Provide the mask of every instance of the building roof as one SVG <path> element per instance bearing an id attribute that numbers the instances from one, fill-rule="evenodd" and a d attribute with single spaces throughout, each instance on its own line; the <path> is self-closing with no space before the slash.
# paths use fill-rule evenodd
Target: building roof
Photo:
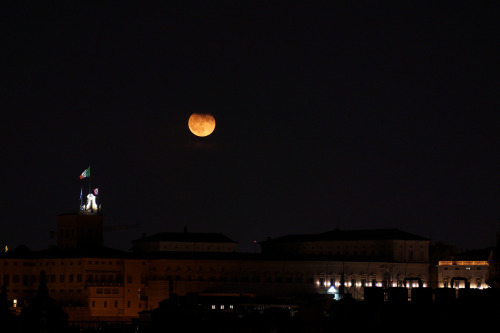
<path id="1" fill-rule="evenodd" d="M 363 230 L 342 230 L 336 229 L 328 232 L 315 234 L 310 234 L 288 235 L 260 242 L 261 244 L 276 243 L 310 242 L 323 241 L 361 240 L 429 240 L 423 237 L 396 229 L 385 229 Z"/>
<path id="2" fill-rule="evenodd" d="M 55 247 L 51 247 L 41 250 L 32 250 L 23 244 L 14 249 L 0 253 L 0 259 L 32 259 L 71 258 L 123 258 L 131 256 L 132 254 L 128 252 L 103 246 L 98 248 L 78 249 L 62 249 Z"/>
<path id="3" fill-rule="evenodd" d="M 455 254 L 451 256 L 452 260 L 457 261 L 481 261 L 488 260 L 491 254 L 492 248 L 487 248 L 483 249 L 477 249 Z"/>
<path id="4" fill-rule="evenodd" d="M 215 243 L 237 243 L 226 236 L 222 234 L 218 233 L 203 233 L 181 232 L 165 232 L 149 236 L 145 236 L 139 239 L 133 240 L 132 243 L 141 242 L 156 242 L 160 241 L 167 242 L 192 242 Z"/>
<path id="5" fill-rule="evenodd" d="M 5 259 L 60 259 L 79 258 L 112 259 L 141 259 L 145 260 L 152 259 L 172 259 L 195 260 L 199 259 L 210 260 L 264 260 L 261 253 L 222 252 L 200 252 L 164 251 L 141 253 L 137 253 L 106 247 L 90 249 L 60 249 L 56 247 L 51 247 L 47 249 L 39 250 L 32 250 L 24 245 L 20 245 L 15 249 L 0 253 L 0 260 Z"/>

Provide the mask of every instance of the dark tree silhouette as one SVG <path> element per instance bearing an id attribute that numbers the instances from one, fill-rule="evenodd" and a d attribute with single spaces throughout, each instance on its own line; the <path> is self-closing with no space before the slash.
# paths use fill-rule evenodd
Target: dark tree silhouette
<path id="1" fill-rule="evenodd" d="M 21 332 L 26 333 L 30 332 L 49 333 L 53 333 L 64 332 L 67 328 L 67 314 L 63 311 L 61 307 L 57 306 L 52 298 L 50 298 L 46 282 L 45 272 L 43 270 L 40 275 L 40 283 L 35 297 L 28 306 L 22 309 L 20 317 L 21 323 Z"/>
<path id="2" fill-rule="evenodd" d="M 3 331 L 10 332 L 14 333 L 19 332 L 19 328 L 18 317 L 14 314 L 10 312 L 8 301 L 7 289 L 5 285 L 2 285 L 0 293 L 0 325 Z"/>

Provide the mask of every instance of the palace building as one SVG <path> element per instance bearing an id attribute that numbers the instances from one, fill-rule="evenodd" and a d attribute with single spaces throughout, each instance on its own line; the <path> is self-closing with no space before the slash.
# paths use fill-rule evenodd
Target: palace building
<path id="1" fill-rule="evenodd" d="M 22 248 L 4 253 L 0 256 L 0 280 L 6 287 L 12 308 L 20 310 L 33 297 L 37 289 L 41 272 L 46 273 L 49 295 L 68 313 L 70 320 L 93 320 L 124 321 L 139 317 L 140 311 L 156 309 L 161 301 L 172 297 L 206 293 L 222 295 L 243 294 L 259 297 L 282 297 L 331 294 L 336 299 L 349 292 L 355 299 L 363 299 L 365 289 L 372 287 L 388 288 L 395 287 L 427 287 L 429 279 L 429 263 L 425 261 L 427 240 L 391 230 L 382 238 L 383 231 L 372 231 L 372 240 L 368 235 L 371 231 L 360 231 L 360 238 L 365 239 L 359 249 L 355 250 L 355 232 L 349 232 L 349 242 L 342 236 L 339 254 L 317 253 L 311 249 L 330 247 L 323 239 L 313 246 L 310 235 L 305 236 L 308 240 L 304 246 L 311 248 L 303 253 L 283 252 L 278 246 L 273 250 L 269 240 L 265 242 L 262 253 L 239 253 L 233 250 L 235 242 L 220 234 L 188 233 L 164 233 L 143 238 L 133 242 L 137 252 L 125 252 L 99 246 L 85 248 L 78 244 L 98 244 L 84 239 L 86 235 L 94 240 L 101 238 L 95 236 L 95 230 L 102 230 L 102 224 L 96 223 L 94 231 L 78 227 L 79 216 L 58 217 L 62 239 L 57 242 L 62 246 L 37 252 Z M 422 247 L 422 253 L 410 255 L 405 246 L 413 248 L 417 253 Z M 408 256 L 422 260 L 404 261 L 402 251 Z M 391 240 L 389 235 L 406 236 Z"/>
<path id="2" fill-rule="evenodd" d="M 45 274 L 48 294 L 68 315 L 70 321 L 128 321 L 139 316 L 140 312 L 157 308 L 162 301 L 173 297 L 197 294 L 222 295 L 244 295 L 267 298 L 284 298 L 320 295 L 338 299 L 348 294 L 357 300 L 365 300 L 367 290 L 399 288 L 429 288 L 428 239 L 398 230 L 334 230 L 326 233 L 302 235 L 289 235 L 261 242 L 262 253 L 241 253 L 236 251 L 236 242 L 220 233 L 164 232 L 132 240 L 133 251 L 129 252 L 104 247 L 102 240 L 104 216 L 90 205 L 82 205 L 77 213 L 57 215 L 57 247 L 35 252 L 23 247 L 0 254 L 0 281 L 6 288 L 11 310 L 18 311 L 32 300 L 40 283 L 40 275 Z"/>

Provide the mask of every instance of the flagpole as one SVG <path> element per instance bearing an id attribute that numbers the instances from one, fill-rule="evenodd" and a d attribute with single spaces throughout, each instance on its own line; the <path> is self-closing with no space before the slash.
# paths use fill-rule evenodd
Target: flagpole
<path id="1" fill-rule="evenodd" d="M 92 193 L 91 192 L 91 175 L 90 164 L 88 168 L 89 172 L 88 180 L 89 182 L 89 192 L 88 194 Z"/>

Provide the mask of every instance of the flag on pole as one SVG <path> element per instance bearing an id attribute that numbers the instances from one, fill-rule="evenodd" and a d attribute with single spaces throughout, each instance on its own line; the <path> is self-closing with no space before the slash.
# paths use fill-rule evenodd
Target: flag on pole
<path id="1" fill-rule="evenodd" d="M 90 177 L 90 166 L 85 170 L 83 171 L 79 178 L 82 179 L 88 177 Z"/>
<path id="2" fill-rule="evenodd" d="M 98 188 L 94 189 L 94 194 L 97 195 L 98 195 Z"/>

